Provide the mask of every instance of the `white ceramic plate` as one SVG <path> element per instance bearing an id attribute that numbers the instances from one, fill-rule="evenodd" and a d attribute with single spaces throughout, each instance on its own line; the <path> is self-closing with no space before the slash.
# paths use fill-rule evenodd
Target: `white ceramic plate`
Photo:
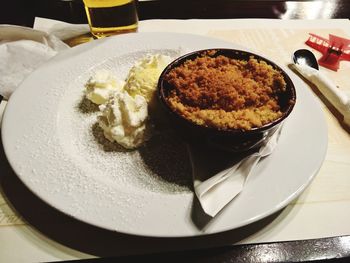
<path id="1" fill-rule="evenodd" d="M 24 184 L 43 200 L 57 209 L 82 221 L 107 229 L 130 234 L 167 237 L 190 236 L 220 232 L 243 226 L 263 218 L 284 207 L 301 193 L 314 177 L 323 161 L 327 146 L 327 130 L 321 109 L 317 101 L 307 88 L 293 73 L 286 69 L 295 84 L 297 91 L 297 103 L 292 113 L 287 119 L 277 147 L 273 154 L 260 163 L 243 192 L 203 229 L 199 227 L 201 219 L 195 210 L 193 193 L 184 186 L 191 179 L 190 168 L 184 144 L 172 137 L 161 136 L 138 151 L 124 152 L 116 148 L 107 150 L 102 148 L 99 132 L 96 128 L 96 112 L 83 113 L 82 99 L 84 84 L 96 69 L 107 68 L 123 78 L 136 60 L 148 53 L 161 53 L 175 55 L 181 50 L 190 51 L 207 48 L 241 48 L 224 41 L 194 35 L 167 33 L 139 33 L 118 36 L 88 43 L 69 50 L 60 54 L 29 76 L 10 98 L 4 115 L 2 129 L 2 136 L 5 152 L 12 167 Z"/>

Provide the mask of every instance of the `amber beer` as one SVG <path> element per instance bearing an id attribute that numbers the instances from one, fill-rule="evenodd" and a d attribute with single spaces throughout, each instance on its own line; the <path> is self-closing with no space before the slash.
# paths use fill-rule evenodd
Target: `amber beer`
<path id="1" fill-rule="evenodd" d="M 91 32 L 95 38 L 99 38 L 116 34 L 130 32 L 136 32 L 138 25 L 138 19 L 136 5 L 136 0 L 84 0 L 85 8 Z"/>

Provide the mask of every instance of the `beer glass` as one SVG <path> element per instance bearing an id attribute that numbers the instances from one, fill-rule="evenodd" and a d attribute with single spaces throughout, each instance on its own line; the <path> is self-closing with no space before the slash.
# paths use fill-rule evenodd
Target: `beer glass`
<path id="1" fill-rule="evenodd" d="M 138 25 L 138 19 L 136 3 L 137 0 L 83 0 L 91 32 L 94 37 L 97 38 L 123 33 L 132 32 L 136 32 Z"/>

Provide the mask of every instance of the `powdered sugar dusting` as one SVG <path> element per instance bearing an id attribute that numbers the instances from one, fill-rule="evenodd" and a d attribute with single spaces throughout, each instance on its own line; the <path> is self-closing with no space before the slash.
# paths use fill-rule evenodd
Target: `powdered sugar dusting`
<path id="1" fill-rule="evenodd" d="M 97 124 L 97 114 L 96 107 L 85 100 L 83 96 L 84 83 L 96 70 L 107 69 L 120 78 L 124 78 L 133 64 L 148 53 L 160 53 L 173 56 L 177 55 L 176 51 L 167 50 L 153 51 L 131 53 L 121 58 L 108 60 L 92 68 L 74 81 L 69 89 L 70 94 L 65 101 L 61 103 L 61 136 L 62 141 L 68 138 L 74 143 L 66 145 L 66 152 L 74 158 L 83 170 L 88 170 L 94 177 L 118 188 L 123 188 L 127 187 L 133 191 L 173 193 L 189 192 L 192 182 L 190 164 L 184 142 L 171 132 L 160 132 L 144 145 L 136 150 L 126 150 L 117 144 L 111 142 L 104 138 L 102 130 Z"/>
<path id="2" fill-rule="evenodd" d="M 13 168 L 25 185 L 46 202 L 60 211 L 91 224 L 112 230 L 141 235 L 156 236 L 178 236 L 195 234 L 200 232 L 191 221 L 193 199 L 191 171 L 184 142 L 170 132 L 160 132 L 142 147 L 135 151 L 126 151 L 116 145 L 104 141 L 96 122 L 97 108 L 83 100 L 84 83 L 98 70 L 105 69 L 124 79 L 135 61 L 148 54 L 158 53 L 176 57 L 185 52 L 217 46 L 218 41 L 198 36 L 168 33 L 137 33 L 108 38 L 88 43 L 61 53 L 30 75 L 12 96 L 7 105 L 2 127 L 3 143 L 7 156 Z M 232 43 L 228 43 L 222 46 L 230 47 Z M 185 49 L 178 48 L 185 45 Z"/>

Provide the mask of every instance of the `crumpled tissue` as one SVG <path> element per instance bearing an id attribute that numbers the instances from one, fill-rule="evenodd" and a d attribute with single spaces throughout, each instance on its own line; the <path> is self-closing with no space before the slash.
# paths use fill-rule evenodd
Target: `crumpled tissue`
<path id="1" fill-rule="evenodd" d="M 70 47 L 62 40 L 90 31 L 87 25 L 75 25 L 53 20 L 41 18 L 36 18 L 34 26 L 35 29 L 20 26 L 10 25 L 0 25 L 0 95 L 8 99 L 21 82 L 34 70 L 42 65 L 46 61 L 58 53 Z"/>

